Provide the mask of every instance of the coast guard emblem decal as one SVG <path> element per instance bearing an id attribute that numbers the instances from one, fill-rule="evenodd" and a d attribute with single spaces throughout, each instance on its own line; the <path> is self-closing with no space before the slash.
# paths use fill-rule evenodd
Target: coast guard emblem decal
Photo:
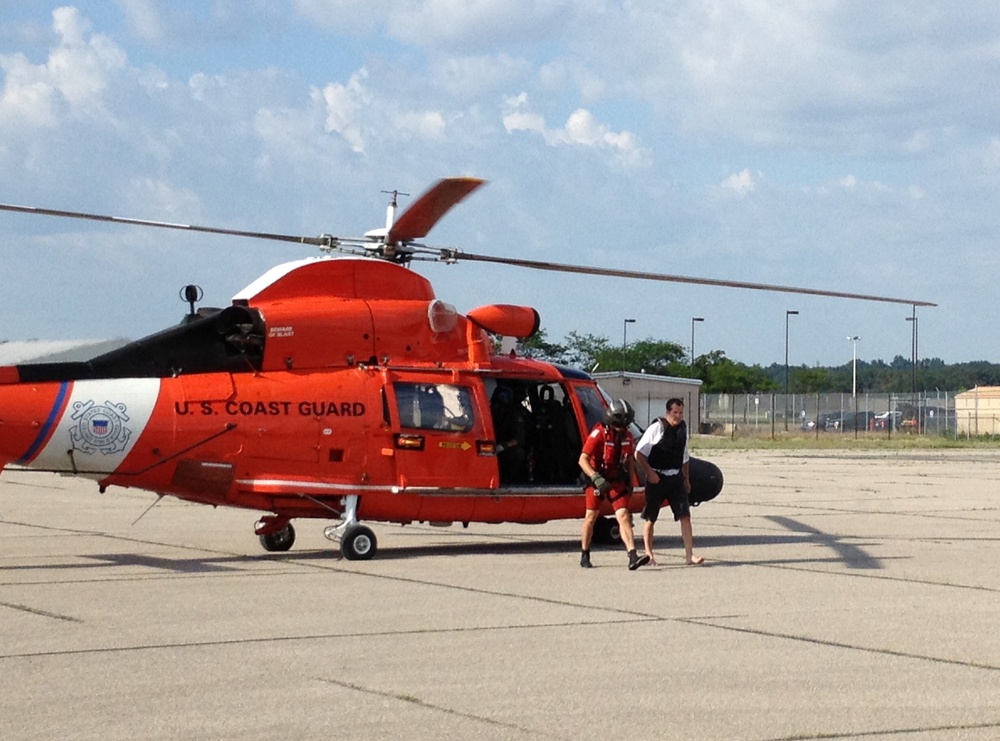
<path id="1" fill-rule="evenodd" d="M 75 449 L 89 454 L 98 451 L 105 455 L 111 455 L 124 450 L 131 435 L 131 430 L 123 424 L 129 421 L 125 404 L 115 404 L 107 400 L 104 405 L 96 405 L 94 401 L 74 402 L 72 418 L 78 424 L 70 429 L 71 438 Z"/>

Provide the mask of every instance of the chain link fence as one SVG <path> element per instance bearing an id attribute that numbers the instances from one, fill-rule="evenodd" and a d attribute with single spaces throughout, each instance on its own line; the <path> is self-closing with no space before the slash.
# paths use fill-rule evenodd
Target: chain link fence
<path id="1" fill-rule="evenodd" d="M 743 394 L 702 394 L 700 398 L 699 433 L 738 436 L 772 436 L 791 434 L 889 436 L 902 434 L 968 436 L 1000 434 L 1000 418 L 991 410 L 962 410 L 956 414 L 955 394 L 935 391 L 914 394 L 860 393 L 856 395 L 836 393 L 801 394 L 753 393 Z"/>

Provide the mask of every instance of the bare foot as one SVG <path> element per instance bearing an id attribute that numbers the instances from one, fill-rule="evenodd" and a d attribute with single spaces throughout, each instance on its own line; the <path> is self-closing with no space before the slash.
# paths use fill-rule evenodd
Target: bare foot
<path id="1" fill-rule="evenodd" d="M 687 559 L 687 565 L 700 565 L 704 563 L 704 558 L 699 556 L 692 555 L 691 557 Z"/>
<path id="2" fill-rule="evenodd" d="M 657 565 L 655 558 L 652 553 L 648 552 L 646 554 L 649 558 L 648 564 L 653 566 Z"/>

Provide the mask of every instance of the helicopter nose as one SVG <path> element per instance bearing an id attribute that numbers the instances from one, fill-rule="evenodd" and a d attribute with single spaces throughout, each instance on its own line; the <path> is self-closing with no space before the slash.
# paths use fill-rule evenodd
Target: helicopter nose
<path id="1" fill-rule="evenodd" d="M 0 464 L 29 465 L 50 438 L 60 417 L 65 410 L 70 394 L 71 382 L 59 382 L 35 384 L 18 382 L 17 368 L 5 367 L 0 369 Z"/>

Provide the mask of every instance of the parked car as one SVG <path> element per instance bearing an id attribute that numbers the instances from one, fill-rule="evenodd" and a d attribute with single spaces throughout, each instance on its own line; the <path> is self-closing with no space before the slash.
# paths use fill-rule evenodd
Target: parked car
<path id="1" fill-rule="evenodd" d="M 846 412 L 842 415 L 839 427 L 842 430 L 860 430 L 865 431 L 870 429 L 871 423 L 875 416 L 874 412 L 868 411 L 860 411 L 856 412 Z"/>
<path id="2" fill-rule="evenodd" d="M 828 412 L 826 413 L 821 413 L 814 419 L 805 418 L 801 425 L 801 429 L 806 430 L 834 430 L 839 428 L 841 420 L 841 413 Z"/>
<path id="3" fill-rule="evenodd" d="M 818 423 L 823 430 L 833 431 L 841 429 L 843 421 L 843 412 L 830 412 L 819 415 Z"/>
<path id="4" fill-rule="evenodd" d="M 886 412 L 875 416 L 872 422 L 872 429 L 877 431 L 894 430 L 898 430 L 902 420 L 902 413 L 897 410 L 892 412 Z"/>
<path id="5" fill-rule="evenodd" d="M 805 420 L 802 425 L 802 429 L 807 430 L 817 429 L 828 431 L 851 430 L 866 430 L 870 428 L 871 420 L 875 417 L 874 412 L 860 412 L 828 412 L 819 414 L 815 420 Z"/>

